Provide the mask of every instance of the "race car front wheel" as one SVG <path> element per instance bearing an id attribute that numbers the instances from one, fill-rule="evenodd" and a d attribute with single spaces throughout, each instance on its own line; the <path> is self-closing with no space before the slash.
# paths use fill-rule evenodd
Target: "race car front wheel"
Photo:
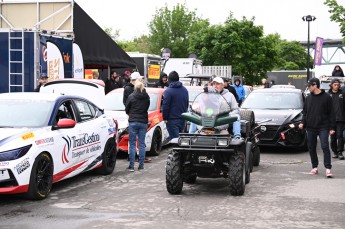
<path id="1" fill-rule="evenodd" d="M 40 200 L 46 198 L 49 194 L 51 190 L 53 177 L 53 162 L 49 154 L 44 152 L 37 156 L 33 165 L 31 172 L 29 187 L 29 189 L 27 195 L 28 198 L 34 200 Z"/>

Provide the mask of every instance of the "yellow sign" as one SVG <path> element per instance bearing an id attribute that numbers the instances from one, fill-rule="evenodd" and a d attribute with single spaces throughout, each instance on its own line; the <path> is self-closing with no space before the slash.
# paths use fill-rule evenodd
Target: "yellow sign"
<path id="1" fill-rule="evenodd" d="M 154 64 L 152 64 L 148 66 L 148 79 L 159 79 L 160 77 L 160 65 Z"/>
<path id="2" fill-rule="evenodd" d="M 20 137 L 24 140 L 27 140 L 31 138 L 34 138 L 34 133 L 33 132 L 29 132 L 29 133 L 23 135 Z"/>

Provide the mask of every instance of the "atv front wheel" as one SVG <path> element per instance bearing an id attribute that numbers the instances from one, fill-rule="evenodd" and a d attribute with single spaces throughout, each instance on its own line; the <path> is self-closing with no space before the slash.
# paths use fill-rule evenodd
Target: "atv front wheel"
<path id="1" fill-rule="evenodd" d="M 176 152 L 173 150 L 168 156 L 166 163 L 166 185 L 167 191 L 171 194 L 179 194 L 182 192 L 183 184 L 183 177 L 181 163 L 181 158 L 180 153 Z"/>
<path id="2" fill-rule="evenodd" d="M 230 187 L 230 191 L 231 195 L 238 196 L 243 195 L 245 190 L 245 175 L 246 177 L 245 159 L 244 154 L 241 152 L 236 152 L 232 154 L 231 153 L 229 164 L 229 173 Z"/>

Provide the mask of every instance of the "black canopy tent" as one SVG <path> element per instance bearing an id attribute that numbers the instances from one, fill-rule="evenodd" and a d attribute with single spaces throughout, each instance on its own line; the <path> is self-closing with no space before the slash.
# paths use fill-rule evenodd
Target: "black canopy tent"
<path id="1" fill-rule="evenodd" d="M 74 1 L 74 5 L 73 14 L 74 12 L 73 22 L 75 41 L 76 45 L 77 43 L 82 51 L 85 68 L 91 69 L 94 68 L 102 69 L 106 68 L 115 69 L 132 69 L 136 68 L 136 64 L 134 60 L 106 34 L 102 28 L 98 26 L 80 6 Z"/>

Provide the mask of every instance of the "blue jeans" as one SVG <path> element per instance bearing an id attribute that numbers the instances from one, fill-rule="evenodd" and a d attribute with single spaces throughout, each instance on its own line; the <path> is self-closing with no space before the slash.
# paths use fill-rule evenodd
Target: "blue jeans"
<path id="1" fill-rule="evenodd" d="M 171 119 L 173 120 L 168 120 L 168 123 L 167 121 L 166 125 L 169 135 L 168 140 L 170 140 L 174 138 L 178 138 L 179 137 L 179 133 L 183 132 L 185 125 L 185 120 L 181 119 Z"/>
<path id="2" fill-rule="evenodd" d="M 233 122 L 233 133 L 235 137 L 237 136 L 241 136 L 241 128 L 240 119 L 240 115 L 238 114 L 231 114 L 231 116 L 237 116 L 237 121 Z"/>
<path id="3" fill-rule="evenodd" d="M 317 154 L 316 150 L 317 144 L 317 137 L 318 135 L 320 140 L 322 151 L 323 149 L 324 161 L 324 165 L 326 169 L 330 169 L 332 168 L 331 161 L 331 155 L 329 147 L 329 140 L 328 142 L 329 135 L 329 131 L 324 129 L 322 130 L 317 130 L 319 131 L 311 130 L 307 130 L 307 140 L 312 166 L 312 168 L 317 168 L 319 163 Z"/>
<path id="4" fill-rule="evenodd" d="M 129 167 L 134 168 L 136 149 L 136 139 L 138 136 L 139 148 L 139 167 L 143 167 L 144 166 L 145 154 L 145 146 L 146 148 L 145 139 L 147 127 L 148 125 L 144 123 L 138 122 L 129 122 L 129 155 L 130 163 Z"/>

